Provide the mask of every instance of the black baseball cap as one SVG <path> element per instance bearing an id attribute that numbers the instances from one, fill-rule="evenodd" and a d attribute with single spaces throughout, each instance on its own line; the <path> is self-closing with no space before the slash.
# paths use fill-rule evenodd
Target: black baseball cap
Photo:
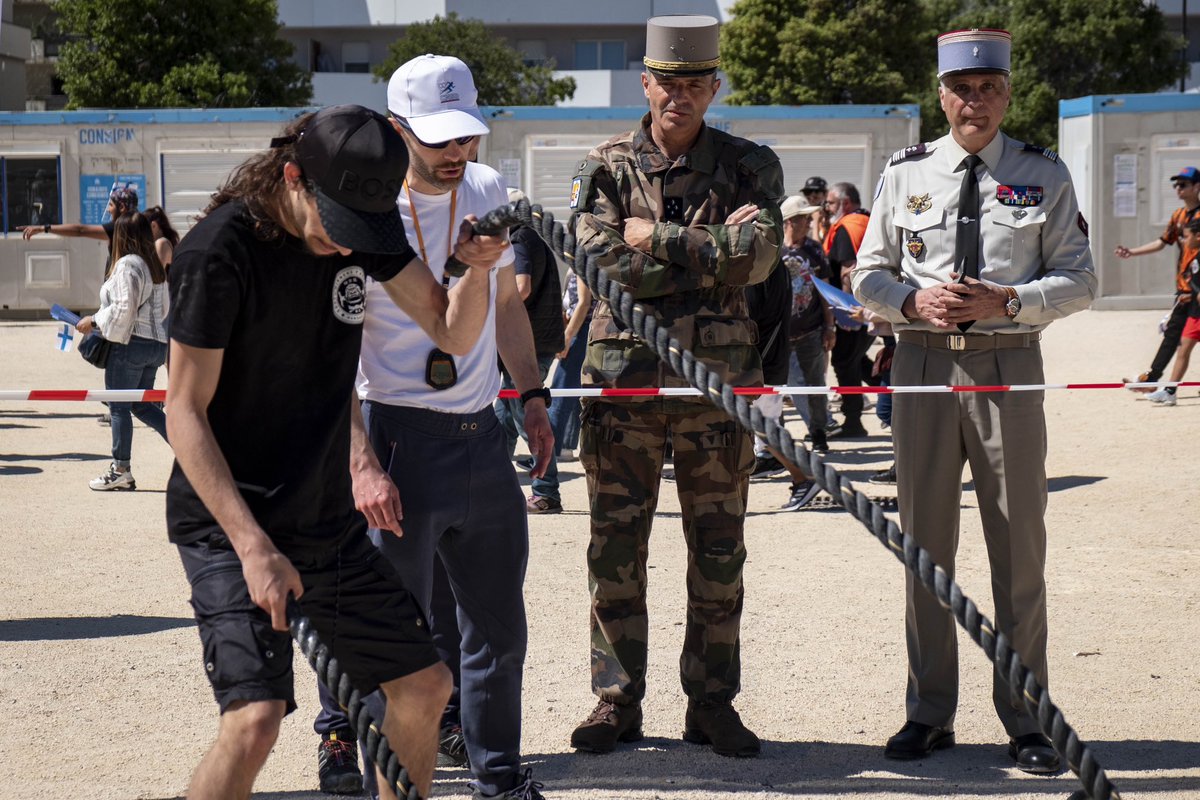
<path id="1" fill-rule="evenodd" d="M 295 145 L 298 163 L 313 188 L 321 221 L 330 239 L 338 245 L 360 252 L 385 254 L 406 252 L 409 247 L 397 202 L 408 169 L 409 157 L 405 143 L 385 117 L 370 109 L 357 105 L 336 105 L 318 111 L 300 134 Z"/>
<path id="2" fill-rule="evenodd" d="M 824 178 L 818 176 L 814 176 L 807 179 L 801 191 L 804 193 L 813 192 L 823 192 L 828 190 L 828 184 Z"/>

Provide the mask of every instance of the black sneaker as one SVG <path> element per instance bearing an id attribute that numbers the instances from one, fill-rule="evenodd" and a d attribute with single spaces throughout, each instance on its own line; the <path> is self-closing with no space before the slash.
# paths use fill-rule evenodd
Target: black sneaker
<path id="1" fill-rule="evenodd" d="M 826 454 L 830 451 L 825 431 L 821 430 L 816 430 L 811 437 L 811 449 L 817 453 Z M 809 441 L 808 436 L 805 441 Z"/>
<path id="2" fill-rule="evenodd" d="M 439 742 L 436 762 L 438 767 L 469 767 L 469 760 L 462 728 L 460 724 L 451 724 L 442 726 L 439 735 Z"/>
<path id="3" fill-rule="evenodd" d="M 335 732 L 324 734 L 318 749 L 318 765 L 320 790 L 324 793 L 342 795 L 359 794 L 362 790 L 362 774 L 358 763 L 357 744 L 350 731 Z"/>
<path id="4" fill-rule="evenodd" d="M 757 456 L 751 474 L 750 478 L 765 478 L 780 474 L 785 471 L 785 467 L 773 455 L 769 455 L 763 456 Z"/>
<path id="5" fill-rule="evenodd" d="M 785 511 L 797 511 L 809 505 L 820 491 L 819 485 L 812 479 L 801 483 L 792 485 L 788 501 L 779 508 Z"/>
<path id="6" fill-rule="evenodd" d="M 845 425 L 841 426 L 838 432 L 829 434 L 827 438 L 841 440 L 866 438 L 870 435 L 866 429 L 859 423 L 854 425 Z"/>
<path id="7" fill-rule="evenodd" d="M 888 468 L 870 475 L 868 481 L 873 484 L 886 485 L 896 485 L 896 470 L 895 463 Z"/>
<path id="8" fill-rule="evenodd" d="M 477 788 L 473 789 L 472 800 L 545 800 L 540 791 L 543 787 L 542 783 L 532 779 L 532 769 L 527 769 L 522 773 L 518 773 L 518 783 L 512 788 L 499 794 L 489 795 L 482 794 Z"/>
<path id="9" fill-rule="evenodd" d="M 524 457 L 518 457 L 515 462 L 520 468 L 528 472 L 532 472 L 536 464 L 536 460 L 531 456 L 526 456 Z"/>

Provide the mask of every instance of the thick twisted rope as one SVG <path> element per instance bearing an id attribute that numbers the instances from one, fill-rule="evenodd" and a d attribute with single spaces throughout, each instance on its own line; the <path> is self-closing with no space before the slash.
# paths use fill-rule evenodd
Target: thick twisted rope
<path id="1" fill-rule="evenodd" d="M 802 467 L 829 494 L 896 556 L 984 651 L 1008 685 L 1019 689 L 1026 708 L 1081 782 L 1084 796 L 1098 800 L 1119 800 L 1120 795 L 1087 745 L 1080 739 L 1034 674 L 1024 665 L 1004 634 L 997 633 L 993 623 L 915 540 L 885 516 L 883 508 L 857 489 L 819 454 L 796 442 L 786 428 L 773 419 L 767 418 L 746 397 L 738 395 L 660 325 L 652 310 L 640 304 L 617 282 L 610 280 L 599 265 L 597 253 L 587 253 L 576 241 L 575 232 L 554 221 L 553 215 L 523 200 L 490 211 L 474 227 L 480 233 L 497 233 L 519 223 L 528 224 L 598 297 L 607 300 L 615 317 L 711 402 L 724 410 L 745 428 L 761 436 L 793 463 Z"/>
<path id="2" fill-rule="evenodd" d="M 289 598 L 287 613 L 290 631 L 301 651 L 315 671 L 321 684 L 335 695 L 339 704 L 345 709 L 358 740 L 384 775 L 385 779 L 400 800 L 423 800 L 406 769 L 399 761 L 381 730 L 382 723 L 374 718 L 365 706 L 359 691 L 352 686 L 351 682 L 325 644 L 321 642 L 318 634 L 294 598 Z"/>

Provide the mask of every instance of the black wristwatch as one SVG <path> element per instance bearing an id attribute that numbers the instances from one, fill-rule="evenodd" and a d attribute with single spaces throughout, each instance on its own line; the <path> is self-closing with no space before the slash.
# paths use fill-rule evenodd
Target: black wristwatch
<path id="1" fill-rule="evenodd" d="M 523 409 L 529 400 L 536 398 L 541 398 L 549 406 L 551 399 L 551 392 L 548 388 L 542 387 L 538 387 L 521 393 L 520 400 Z"/>
<path id="2" fill-rule="evenodd" d="M 43 232 L 49 234 L 51 231 L 51 223 L 45 223 L 43 227 Z"/>

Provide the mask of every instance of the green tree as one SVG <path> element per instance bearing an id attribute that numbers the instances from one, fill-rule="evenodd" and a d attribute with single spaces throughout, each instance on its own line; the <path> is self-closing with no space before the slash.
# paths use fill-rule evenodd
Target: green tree
<path id="1" fill-rule="evenodd" d="M 453 11 L 445 17 L 436 16 L 431 21 L 412 24 L 406 30 L 404 36 L 390 44 L 388 59 L 374 70 L 374 75 L 387 81 L 396 68 L 415 57 L 428 53 L 451 55 L 461 59 L 471 70 L 479 95 L 478 102 L 483 105 L 550 105 L 573 96 L 576 84 L 573 78 L 554 79 L 552 64 L 531 66 L 524 63 L 522 55 L 506 44 L 504 39 L 491 34 L 480 20 L 461 19 Z"/>
<path id="2" fill-rule="evenodd" d="M 958 27 L 1003 27 L 1013 33 L 1012 76 L 1012 101 L 1004 123 L 1004 130 L 1019 139 L 1051 147 L 1057 142 L 1058 100 L 1098 94 L 1155 92 L 1178 81 L 1184 68 L 1179 57 L 1182 38 L 1169 32 L 1158 6 L 1138 0 L 991 0 L 973 3 L 956 21 Z"/>
<path id="3" fill-rule="evenodd" d="M 114 107 L 118 108 L 300 106 L 311 102 L 311 76 L 290 60 L 293 46 L 280 38 L 275 0 L 56 0 L 61 29 L 72 39 L 62 47 L 58 69 L 70 107 Z"/>
<path id="4" fill-rule="evenodd" d="M 732 104 L 815 104 L 915 102 L 929 84 L 936 60 L 935 41 L 937 31 L 930 8 L 947 5 L 919 0 L 739 0 L 731 9 L 733 17 L 721 30 L 722 66 L 733 87 L 727 101 Z"/>

